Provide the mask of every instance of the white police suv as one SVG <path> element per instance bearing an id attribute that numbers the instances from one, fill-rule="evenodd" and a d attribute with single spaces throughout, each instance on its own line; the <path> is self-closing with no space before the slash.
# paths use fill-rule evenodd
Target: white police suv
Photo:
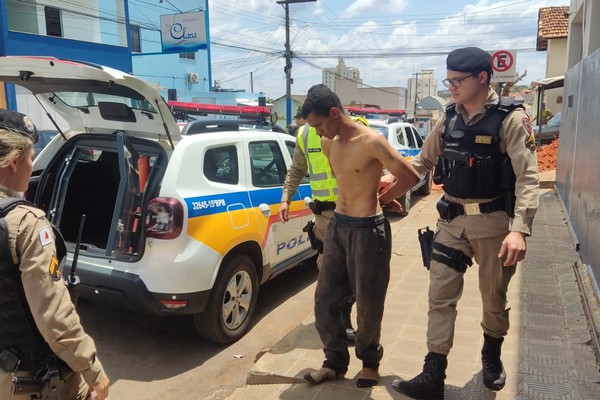
<path id="1" fill-rule="evenodd" d="M 63 233 L 69 252 L 65 273 L 69 272 L 76 252 L 81 297 L 98 302 L 117 304 L 139 311 L 161 315 L 193 314 L 198 333 L 214 342 L 226 343 L 240 339 L 250 327 L 260 284 L 315 254 L 302 228 L 312 216 L 303 199 L 311 194 L 308 183 L 301 185 L 290 210 L 290 221 L 283 226 L 276 217 L 282 188 L 295 143 L 293 137 L 261 128 L 242 128 L 236 121 L 190 122 L 181 132 L 168 106 L 158 92 L 148 84 L 128 74 L 101 66 L 43 57 L 0 57 L 0 81 L 25 86 L 48 109 L 53 109 L 69 126 L 59 126 L 61 131 L 35 160 L 34 171 L 27 197 L 47 212 L 48 217 Z"/>

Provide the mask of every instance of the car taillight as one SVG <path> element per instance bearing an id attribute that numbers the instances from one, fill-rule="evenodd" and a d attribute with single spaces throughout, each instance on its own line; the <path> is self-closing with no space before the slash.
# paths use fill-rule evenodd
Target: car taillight
<path id="1" fill-rule="evenodd" d="M 184 211 L 182 205 L 176 198 L 162 197 L 151 199 L 149 202 L 145 218 L 145 229 L 147 236 L 162 239 L 173 239 L 178 237 L 182 231 L 183 227 L 183 215 Z"/>

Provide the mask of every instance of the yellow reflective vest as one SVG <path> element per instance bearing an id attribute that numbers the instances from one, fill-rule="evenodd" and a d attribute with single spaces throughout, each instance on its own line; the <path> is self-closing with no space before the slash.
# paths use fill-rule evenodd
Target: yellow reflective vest
<path id="1" fill-rule="evenodd" d="M 327 158 L 322 151 L 321 143 L 321 139 L 316 132 L 316 128 L 305 125 L 299 128 L 297 136 L 297 144 L 305 155 L 307 162 L 311 190 L 313 199 L 321 201 L 336 201 L 338 193 L 337 181 L 334 176 Z"/>

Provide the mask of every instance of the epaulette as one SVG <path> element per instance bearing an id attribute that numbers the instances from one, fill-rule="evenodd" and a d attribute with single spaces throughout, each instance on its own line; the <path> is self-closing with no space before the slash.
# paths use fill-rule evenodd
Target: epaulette
<path id="1" fill-rule="evenodd" d="M 25 200 L 17 198 L 13 198 L 7 197 L 9 198 L 4 198 L 0 199 L 0 218 L 4 218 L 8 212 L 15 208 L 16 206 L 21 205 L 25 205 L 32 206 L 33 208 L 33 204 Z"/>
<path id="2" fill-rule="evenodd" d="M 500 111 L 502 111 L 508 113 L 518 108 L 526 109 L 525 108 L 523 104 L 523 103 L 509 97 L 503 96 L 504 97 L 500 97 L 498 102 L 495 106 L 494 108 Z"/>

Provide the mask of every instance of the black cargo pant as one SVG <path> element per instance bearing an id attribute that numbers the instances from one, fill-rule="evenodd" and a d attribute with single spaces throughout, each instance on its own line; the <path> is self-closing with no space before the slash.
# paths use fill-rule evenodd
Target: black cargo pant
<path id="1" fill-rule="evenodd" d="M 381 324 L 383 315 L 385 298 L 390 275 L 391 239 L 390 224 L 382 214 L 363 218 L 350 217 L 335 213 L 325 236 L 324 251 L 315 294 L 315 311 L 316 327 L 324 346 L 325 360 L 322 366 L 334 369 L 338 373 L 347 371 L 349 363 L 349 353 L 345 329 L 339 318 L 340 306 L 354 294 L 356 301 L 357 323 L 357 335 L 355 343 L 356 356 L 363 361 L 363 367 L 378 368 L 384 350 L 380 344 Z"/>

